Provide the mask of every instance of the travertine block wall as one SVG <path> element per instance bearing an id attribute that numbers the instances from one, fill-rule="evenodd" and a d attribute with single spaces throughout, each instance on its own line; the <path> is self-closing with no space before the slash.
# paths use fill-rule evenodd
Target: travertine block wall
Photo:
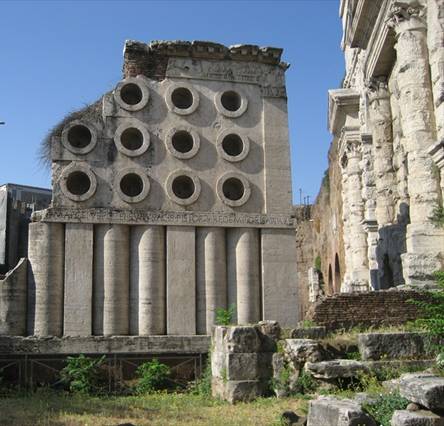
<path id="1" fill-rule="evenodd" d="M 35 215 L 30 230 L 28 320 L 27 333 L 41 336 L 185 335 L 209 334 L 215 322 L 217 309 L 234 306 L 234 321 L 240 324 L 254 323 L 262 319 L 277 320 L 285 326 L 294 326 L 298 319 L 295 229 L 292 214 L 287 113 L 284 74 L 288 66 L 280 61 L 282 50 L 247 45 L 230 47 L 204 42 L 156 42 L 149 45 L 128 41 L 125 45 L 124 79 L 98 102 L 64 120 L 53 133 L 50 143 L 53 180 L 53 197 L 51 207 Z"/>

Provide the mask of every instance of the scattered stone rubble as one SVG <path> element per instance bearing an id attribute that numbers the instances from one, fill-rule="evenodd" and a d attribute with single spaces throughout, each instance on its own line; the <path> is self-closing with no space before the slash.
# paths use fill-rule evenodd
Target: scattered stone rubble
<path id="1" fill-rule="evenodd" d="M 291 338 L 280 340 L 281 330 L 277 322 L 265 321 L 256 325 L 244 326 L 217 326 L 213 329 L 211 362 L 213 395 L 230 402 L 250 401 L 260 396 L 267 396 L 274 392 L 277 397 L 285 397 L 301 391 L 300 377 L 307 374 L 322 387 L 327 390 L 336 384 L 368 374 L 381 372 L 387 369 L 408 368 L 424 370 L 434 365 L 427 350 L 421 353 L 418 348 L 425 348 L 426 336 L 421 333 L 367 333 L 358 335 L 359 352 L 363 360 L 345 359 L 356 346 L 344 343 L 335 345 L 330 341 Z M 392 426 L 444 426 L 444 378 L 427 372 L 405 374 L 387 384 L 387 392 L 397 392 L 410 402 L 406 410 L 398 410 L 393 414 Z M 376 398 L 361 392 L 352 399 L 343 399 L 331 396 L 321 396 L 311 401 L 306 426 L 377 426 L 376 422 L 363 408 L 363 404 L 374 403 Z M 288 416 L 284 419 L 287 424 L 304 424 L 304 418 L 294 422 Z M 302 330 L 291 330 L 290 336 L 303 334 Z M 389 341 L 395 342 L 391 351 L 386 351 Z M 401 359 L 410 356 L 416 359 Z"/>

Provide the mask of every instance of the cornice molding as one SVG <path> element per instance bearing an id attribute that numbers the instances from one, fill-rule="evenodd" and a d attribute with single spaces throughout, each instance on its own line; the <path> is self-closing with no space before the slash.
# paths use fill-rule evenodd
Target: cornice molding
<path id="1" fill-rule="evenodd" d="M 335 136 L 338 132 L 338 125 L 340 117 L 343 113 L 359 112 L 360 97 L 360 93 L 353 89 L 345 88 L 347 89 L 339 89 L 329 90 L 328 95 L 329 98 L 328 103 L 328 130 Z"/>

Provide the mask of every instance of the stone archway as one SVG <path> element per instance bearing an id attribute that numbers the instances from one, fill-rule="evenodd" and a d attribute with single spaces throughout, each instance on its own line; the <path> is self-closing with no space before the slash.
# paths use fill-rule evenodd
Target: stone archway
<path id="1" fill-rule="evenodd" d="M 341 282 L 341 277 L 339 259 L 337 252 L 335 255 L 335 262 L 334 281 L 334 291 L 335 293 L 339 293 L 340 292 Z"/>

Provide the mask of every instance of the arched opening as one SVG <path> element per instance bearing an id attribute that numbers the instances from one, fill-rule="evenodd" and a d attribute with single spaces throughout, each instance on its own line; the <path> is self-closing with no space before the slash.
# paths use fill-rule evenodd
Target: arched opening
<path id="1" fill-rule="evenodd" d="M 381 289 L 387 289 L 394 286 L 394 278 L 392 269 L 390 264 L 390 260 L 388 254 L 386 253 L 383 258 L 383 276 L 381 282 Z"/>
<path id="2" fill-rule="evenodd" d="M 333 294 L 333 277 L 331 264 L 329 264 L 328 273 L 328 277 L 327 292 L 329 295 Z"/>
<path id="3" fill-rule="evenodd" d="M 340 267 L 338 254 L 336 252 L 335 257 L 335 264 L 334 283 L 334 292 L 339 294 L 341 285 L 341 280 Z"/>

